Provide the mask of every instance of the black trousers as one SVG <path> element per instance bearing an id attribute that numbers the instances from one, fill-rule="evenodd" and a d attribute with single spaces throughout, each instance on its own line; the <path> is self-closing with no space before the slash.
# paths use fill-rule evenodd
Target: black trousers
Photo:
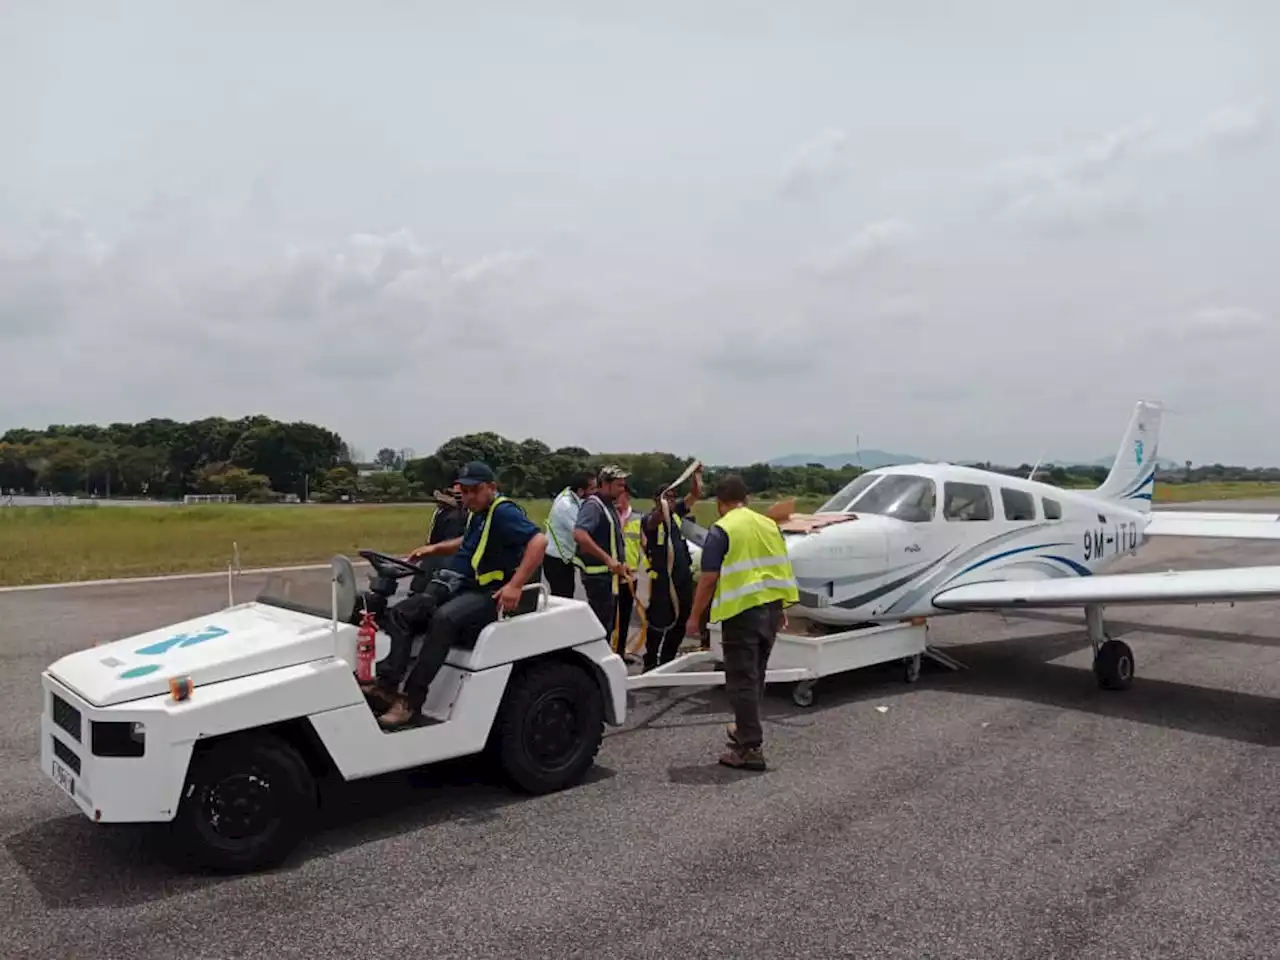
<path id="1" fill-rule="evenodd" d="M 483 628 L 497 619 L 497 601 L 493 596 L 494 590 L 488 587 L 463 589 L 436 610 L 416 661 L 405 685 L 405 693 L 410 705 L 415 711 L 420 710 L 426 699 L 429 687 L 443 665 L 452 646 L 473 646 Z"/>
<path id="2" fill-rule="evenodd" d="M 626 654 L 626 643 L 634 610 L 634 597 L 632 592 L 620 578 L 618 601 L 618 636 L 615 643 L 615 652 L 622 656 Z"/>
<path id="3" fill-rule="evenodd" d="M 573 598 L 575 591 L 575 572 L 577 568 L 571 564 L 548 554 L 544 558 L 544 572 L 552 595 L 565 598 Z"/>
<path id="4" fill-rule="evenodd" d="M 648 625 L 644 655 L 643 670 L 649 670 L 658 665 L 670 662 L 675 658 L 684 638 L 685 626 L 691 614 L 694 594 L 694 584 L 691 578 L 675 577 L 674 582 L 675 601 L 672 600 L 672 581 L 664 574 L 651 581 L 648 611 Z"/>
<path id="5" fill-rule="evenodd" d="M 610 574 L 583 574 L 582 579 L 588 605 L 604 627 L 606 639 L 610 638 L 615 625 L 615 620 L 618 610 L 618 597 L 612 593 L 611 578 Z"/>
<path id="6" fill-rule="evenodd" d="M 378 686 L 388 691 L 397 691 L 404 680 L 410 665 L 413 644 L 416 638 L 428 630 L 444 592 L 438 584 L 430 584 L 423 592 L 411 594 L 399 603 L 388 608 L 384 618 L 385 630 L 391 641 L 389 653 L 377 666 L 376 679 Z"/>
<path id="7" fill-rule="evenodd" d="M 726 683 L 726 692 L 735 716 L 735 739 L 742 748 L 759 748 L 763 741 L 761 712 L 765 686 L 764 678 L 769 657 L 782 621 L 783 609 L 781 600 L 751 608 L 720 623 Z"/>

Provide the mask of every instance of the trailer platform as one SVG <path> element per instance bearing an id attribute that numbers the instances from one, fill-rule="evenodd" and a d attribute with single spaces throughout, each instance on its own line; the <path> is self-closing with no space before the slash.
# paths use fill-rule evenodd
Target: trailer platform
<path id="1" fill-rule="evenodd" d="M 963 665 L 928 644 L 928 626 L 926 621 L 879 624 L 829 632 L 808 621 L 792 618 L 793 629 L 778 633 L 766 672 L 765 683 L 792 683 L 792 701 L 804 708 L 815 702 L 815 685 L 821 678 L 896 660 L 902 662 L 904 682 L 914 683 L 919 677 L 922 660 L 926 656 L 949 669 L 960 669 Z M 678 656 L 671 662 L 628 678 L 628 688 L 632 690 L 674 686 L 711 687 L 724 685 L 723 659 L 719 628 L 714 623 L 709 627 L 710 647 Z M 713 669 L 693 669 L 707 664 L 715 665 Z"/>

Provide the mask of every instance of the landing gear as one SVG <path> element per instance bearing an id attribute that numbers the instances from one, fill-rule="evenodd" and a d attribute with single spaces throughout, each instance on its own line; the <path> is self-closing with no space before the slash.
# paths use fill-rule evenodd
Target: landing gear
<path id="1" fill-rule="evenodd" d="M 918 680 L 921 672 L 922 655 L 917 654 L 904 660 L 904 682 L 909 684 L 914 683 Z"/>
<path id="2" fill-rule="evenodd" d="M 1106 632 L 1102 606 L 1089 604 L 1086 608 L 1086 620 L 1088 632 L 1094 655 L 1093 669 L 1099 685 L 1104 690 L 1125 690 L 1131 687 L 1135 672 L 1135 660 L 1131 648 L 1121 640 L 1112 639 Z"/>

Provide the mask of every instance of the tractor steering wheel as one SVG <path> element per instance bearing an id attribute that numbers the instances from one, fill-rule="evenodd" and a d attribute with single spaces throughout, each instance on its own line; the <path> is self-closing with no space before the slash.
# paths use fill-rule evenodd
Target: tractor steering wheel
<path id="1" fill-rule="evenodd" d="M 359 555 L 367 561 L 379 575 L 397 580 L 412 576 L 416 576 L 424 572 L 420 567 L 409 561 L 370 550 L 359 550 Z"/>

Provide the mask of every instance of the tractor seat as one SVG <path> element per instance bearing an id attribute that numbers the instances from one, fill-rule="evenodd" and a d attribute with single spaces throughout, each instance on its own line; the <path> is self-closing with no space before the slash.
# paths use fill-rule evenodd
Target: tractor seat
<path id="1" fill-rule="evenodd" d="M 521 597 L 514 611 L 507 613 L 503 620 L 509 620 L 536 611 L 539 605 L 540 594 L 546 589 L 544 585 L 540 582 L 527 584 L 522 591 Z M 464 662 L 468 662 L 475 644 L 484 627 L 459 633 L 458 641 L 450 649 L 447 662 L 460 665 Z"/>

